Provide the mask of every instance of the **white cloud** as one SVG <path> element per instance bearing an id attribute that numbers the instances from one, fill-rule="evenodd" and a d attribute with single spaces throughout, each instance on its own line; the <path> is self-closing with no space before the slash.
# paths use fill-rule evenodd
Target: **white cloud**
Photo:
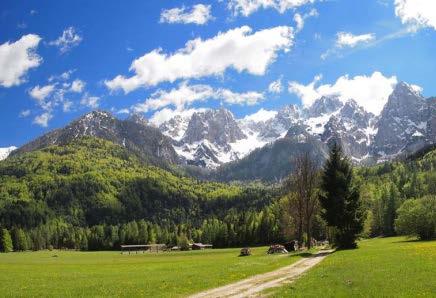
<path id="1" fill-rule="evenodd" d="M 82 40 L 81 36 L 77 34 L 74 27 L 69 27 L 63 31 L 63 34 L 57 39 L 48 43 L 50 45 L 58 47 L 61 53 L 65 53 L 72 49 L 74 47 L 78 45 L 79 45 Z"/>
<path id="2" fill-rule="evenodd" d="M 369 44 L 373 45 L 377 42 L 381 42 L 382 40 L 388 38 L 392 37 L 385 37 L 378 41 L 375 41 L 377 36 L 373 33 L 369 33 L 358 35 L 354 35 L 348 32 L 338 32 L 336 35 L 336 40 L 334 48 L 329 49 L 321 55 L 321 59 L 325 60 L 329 56 L 333 54 L 338 54 L 340 50 L 347 48 L 354 48 L 360 45 L 364 44 L 368 45 Z"/>
<path id="3" fill-rule="evenodd" d="M 360 35 L 353 35 L 352 33 L 344 32 L 339 32 L 338 34 L 337 32 L 336 46 L 339 48 L 352 47 L 352 48 L 357 46 L 358 44 L 367 43 L 371 42 L 371 41 L 375 40 L 375 34 L 371 33 L 364 34 Z"/>
<path id="4" fill-rule="evenodd" d="M 67 112 L 71 111 L 73 104 L 73 102 L 69 100 L 64 100 L 62 104 L 62 108 L 63 112 Z"/>
<path id="5" fill-rule="evenodd" d="M 28 117 L 31 113 L 31 110 L 27 109 L 28 110 L 24 110 L 20 112 L 19 117 L 24 118 Z"/>
<path id="6" fill-rule="evenodd" d="M 94 96 L 90 96 L 87 92 L 82 98 L 80 102 L 81 105 L 89 107 L 93 109 L 95 109 L 99 107 L 100 97 Z"/>
<path id="7" fill-rule="evenodd" d="M 32 68 L 38 67 L 42 63 L 42 58 L 37 55 L 35 51 L 41 39 L 38 35 L 33 34 L 29 34 L 21 37 L 18 41 L 11 43 L 10 41 L 0 45 L 0 86 L 9 87 L 19 85 L 24 82 L 23 76 Z"/>
<path id="8" fill-rule="evenodd" d="M 166 108 L 164 108 L 160 110 L 155 112 L 150 119 L 150 123 L 156 126 L 160 126 L 163 123 L 177 116 L 181 116 L 183 118 L 189 118 L 196 112 L 203 112 L 207 110 L 208 109 L 203 108 L 195 109 L 193 108 L 189 109 L 181 110 Z"/>
<path id="9" fill-rule="evenodd" d="M 52 76 L 49 78 L 50 84 L 43 86 L 38 85 L 29 90 L 29 95 L 36 100 L 38 107 L 42 109 L 45 114 L 38 116 L 38 120 L 34 123 L 48 123 L 54 110 L 59 107 L 63 112 L 67 112 L 71 111 L 74 105 L 74 102 L 65 96 L 72 93 L 82 93 L 85 88 L 85 83 L 79 79 L 74 80 L 72 83 L 65 81 L 69 79 L 72 71 L 69 71 L 57 76 Z M 81 104 L 93 108 L 97 108 L 100 98 L 85 94 L 80 101 Z"/>
<path id="10" fill-rule="evenodd" d="M 304 106 L 309 106 L 317 99 L 323 96 L 330 96 L 337 95 L 341 100 L 345 101 L 349 99 L 353 99 L 366 110 L 375 114 L 378 115 L 382 110 L 394 88 L 397 83 L 397 79 L 395 76 L 389 77 L 385 77 L 381 72 L 375 72 L 369 76 L 362 75 L 351 78 L 348 75 L 340 76 L 334 84 L 326 84 L 317 86 L 319 81 L 321 80 L 321 76 L 317 76 L 312 82 L 307 85 L 304 85 L 297 82 L 289 82 L 289 92 L 294 93 L 300 98 Z"/>
<path id="11" fill-rule="evenodd" d="M 143 103 L 136 105 L 134 109 L 137 112 L 147 112 L 151 110 L 156 110 L 170 105 L 175 107 L 179 109 L 183 109 L 186 106 L 191 104 L 196 101 L 203 101 L 213 96 L 214 92 L 213 88 L 207 85 L 189 85 L 186 81 L 179 84 L 178 88 L 174 88 L 169 91 L 159 90 L 154 93 Z"/>
<path id="12" fill-rule="evenodd" d="M 257 111 L 257 112 L 250 115 L 245 116 L 244 119 L 244 120 L 248 121 L 259 122 L 265 122 L 273 118 L 277 115 L 277 111 L 272 111 L 261 108 L 261 109 Z"/>
<path id="13" fill-rule="evenodd" d="M 316 17 L 320 15 L 316 9 L 312 9 L 310 12 L 302 15 L 298 13 L 297 12 L 294 16 L 294 20 L 296 24 L 296 32 L 297 32 L 301 31 L 304 27 L 305 22 L 308 18 L 312 17 Z"/>
<path id="14" fill-rule="evenodd" d="M 194 5 L 190 11 L 187 11 L 186 7 L 176 8 L 165 10 L 162 11 L 160 18 L 160 23 L 182 23 L 186 24 L 191 23 L 199 25 L 207 24 L 206 23 L 213 18 L 211 14 L 211 5 L 198 4 Z"/>
<path id="15" fill-rule="evenodd" d="M 53 75 L 48 78 L 49 83 L 50 82 L 54 81 L 58 81 L 62 80 L 64 81 L 69 80 L 71 76 L 76 70 L 68 70 L 59 75 Z"/>
<path id="16" fill-rule="evenodd" d="M 106 86 L 112 90 L 123 89 L 126 94 L 140 87 L 154 86 L 162 82 L 173 82 L 179 79 L 200 78 L 200 77 L 223 74 L 228 68 L 232 68 L 239 72 L 245 71 L 254 75 L 264 75 L 267 68 L 276 58 L 277 52 L 289 50 L 293 43 L 294 32 L 291 27 L 282 26 L 261 30 L 253 33 L 251 27 L 243 26 L 217 35 L 211 39 L 203 40 L 199 38 L 187 42 L 185 47 L 170 55 L 164 53 L 158 48 L 133 61 L 129 70 L 134 72 L 134 76 L 126 77 L 120 74 L 111 80 L 105 81 Z"/>
<path id="17" fill-rule="evenodd" d="M 52 118 L 53 117 L 51 113 L 49 112 L 44 112 L 44 113 L 35 117 L 33 123 L 34 123 L 43 127 L 47 127 L 48 125 L 48 123 Z"/>
<path id="18" fill-rule="evenodd" d="M 264 95 L 261 93 L 253 91 L 242 93 L 233 92 L 233 91 L 226 89 L 218 89 L 215 93 L 215 98 L 220 99 L 229 104 L 246 105 L 250 106 L 256 104 L 260 101 L 264 99 Z"/>
<path id="19" fill-rule="evenodd" d="M 71 92 L 80 93 L 84 90 L 85 84 L 86 83 L 79 79 L 77 79 L 72 82 L 70 90 Z"/>
<path id="20" fill-rule="evenodd" d="M 291 9 L 295 9 L 304 5 L 311 4 L 317 0 L 228 0 L 228 8 L 232 11 L 235 16 L 239 15 L 248 16 L 253 13 L 260 9 L 276 9 L 278 12 L 283 13 L 287 10 Z"/>
<path id="21" fill-rule="evenodd" d="M 395 0 L 395 14 L 400 18 L 402 23 L 410 26 L 412 30 L 416 30 L 420 28 L 427 27 L 432 28 L 436 30 L 436 1 L 432 0 Z"/>
<path id="22" fill-rule="evenodd" d="M 274 81 L 269 84 L 268 91 L 271 93 L 281 93 L 283 89 L 282 84 L 282 79 L 280 78 L 275 81 Z"/>
<path id="23" fill-rule="evenodd" d="M 37 101 L 41 101 L 45 99 L 52 94 L 55 89 L 55 85 L 48 85 L 40 87 L 41 86 L 37 85 L 29 91 L 29 95 L 33 98 L 39 100 Z"/>
<path id="24" fill-rule="evenodd" d="M 130 110 L 128 108 L 124 108 L 119 110 L 115 113 L 120 114 L 130 114 Z"/>
<path id="25" fill-rule="evenodd" d="M 211 99 L 221 100 L 229 104 L 250 105 L 254 105 L 264 98 L 264 94 L 252 91 L 243 93 L 234 92 L 223 88 L 215 89 L 208 85 L 189 85 L 188 82 L 181 82 L 178 87 L 169 91 L 159 90 L 151 95 L 144 103 L 141 103 L 134 106 L 135 112 L 146 112 L 160 109 L 169 106 L 173 106 L 178 110 L 182 110 L 195 102 Z"/>

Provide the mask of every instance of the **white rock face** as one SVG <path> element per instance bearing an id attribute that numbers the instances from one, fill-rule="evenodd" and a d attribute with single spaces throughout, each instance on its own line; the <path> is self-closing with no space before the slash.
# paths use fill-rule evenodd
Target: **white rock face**
<path id="1" fill-rule="evenodd" d="M 17 147 L 13 146 L 9 146 L 11 147 L 1 148 L 0 149 L 0 160 L 2 160 L 6 159 L 13 150 L 17 149 Z"/>

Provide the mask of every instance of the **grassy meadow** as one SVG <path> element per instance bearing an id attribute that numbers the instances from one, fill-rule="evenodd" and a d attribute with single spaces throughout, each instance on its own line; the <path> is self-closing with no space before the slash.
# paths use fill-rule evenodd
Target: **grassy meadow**
<path id="1" fill-rule="evenodd" d="M 367 240 L 359 242 L 359 249 L 351 250 L 337 251 L 294 283 L 269 292 L 274 297 L 436 297 L 436 241 L 417 241 L 409 240 L 403 237 L 392 237 Z"/>
<path id="2" fill-rule="evenodd" d="M 88 296 L 118 296 L 177 297 L 184 296 L 239 280 L 255 274 L 271 271 L 299 260 L 302 256 L 294 255 L 266 255 L 267 247 L 252 249 L 253 255 L 249 257 L 238 257 L 239 249 L 219 249 L 200 251 L 133 254 L 134 255 L 122 255 L 118 252 L 107 252 L 46 251 L 0 254 L 0 296 Z"/>

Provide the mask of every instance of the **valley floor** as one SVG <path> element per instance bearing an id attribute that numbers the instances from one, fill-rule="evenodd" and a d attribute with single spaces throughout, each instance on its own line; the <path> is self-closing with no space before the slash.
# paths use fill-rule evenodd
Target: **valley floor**
<path id="1" fill-rule="evenodd" d="M 359 242 L 359 249 L 353 250 L 338 251 L 328 257 L 320 264 L 304 275 L 294 283 L 275 289 L 263 294 L 274 297 L 436 297 L 436 241 L 419 241 L 409 240 L 403 237 L 392 237 L 367 240 Z"/>
<path id="2" fill-rule="evenodd" d="M 0 254 L 0 296 L 10 297 L 15 296 L 50 296 L 54 297 L 81 296 L 92 297 L 96 296 L 163 297 L 182 297 L 208 289 L 231 283 L 258 274 L 272 271 L 303 259 L 303 255 L 266 255 L 267 247 L 252 248 L 253 255 L 249 257 L 238 257 L 240 249 L 217 249 L 201 251 L 128 254 L 122 255 L 118 252 L 44 251 Z"/>
<path id="3" fill-rule="evenodd" d="M 280 255 L 266 255 L 267 247 L 253 248 L 253 257 L 238 257 L 239 249 L 219 249 L 200 251 L 122 255 L 118 252 L 97 252 L 47 251 L 0 254 L 0 296 L 85 296 L 89 297 L 104 296 L 183 297 L 237 282 L 262 273 L 266 276 L 275 275 L 266 282 L 281 280 L 274 273 L 296 267 L 299 263 L 316 258 L 306 258 L 308 254 Z M 436 297 L 436 241 L 411 241 L 402 237 L 365 240 L 359 243 L 359 249 L 334 252 L 291 284 L 282 285 L 290 279 L 282 280 L 276 284 L 282 286 L 260 292 L 256 291 L 255 295 L 278 297 L 302 296 L 307 297 L 415 297 L 419 296 Z M 262 281 L 257 284 L 260 290 L 269 288 Z"/>

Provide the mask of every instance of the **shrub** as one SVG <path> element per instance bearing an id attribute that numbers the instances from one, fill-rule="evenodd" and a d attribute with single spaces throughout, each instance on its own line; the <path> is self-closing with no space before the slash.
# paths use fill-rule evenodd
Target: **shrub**
<path id="1" fill-rule="evenodd" d="M 396 229 L 399 234 L 414 236 L 418 236 L 422 240 L 428 240 L 436 236 L 436 196 L 427 196 L 420 199 L 414 199 L 406 200 L 397 211 L 398 217 L 395 222 Z"/>
<path id="2" fill-rule="evenodd" d="M 184 233 L 177 238 L 177 246 L 182 250 L 189 250 L 190 247 L 188 238 L 187 237 Z"/>

